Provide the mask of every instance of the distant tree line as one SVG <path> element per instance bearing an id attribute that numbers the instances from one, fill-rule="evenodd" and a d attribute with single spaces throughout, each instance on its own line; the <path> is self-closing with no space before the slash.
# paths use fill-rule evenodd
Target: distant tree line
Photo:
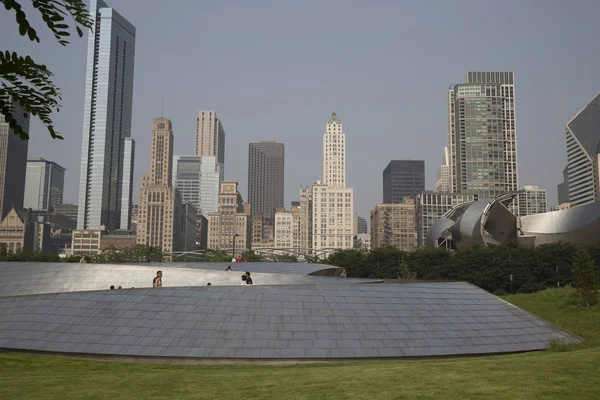
<path id="1" fill-rule="evenodd" d="M 351 249 L 347 250 L 337 251 L 321 262 L 347 268 L 349 277 L 391 279 L 403 278 L 407 279 L 468 281 L 490 292 L 500 295 L 507 293 L 529 293 L 560 285 L 570 284 L 574 282 L 575 256 L 578 250 L 589 255 L 589 260 L 580 255 L 587 279 L 597 283 L 600 278 L 600 243 L 593 246 L 578 246 L 568 243 L 555 243 L 536 247 L 512 245 L 490 247 L 478 246 L 470 246 L 455 252 L 449 252 L 443 249 L 422 248 L 411 252 L 402 251 L 394 247 L 384 247 L 369 251 Z M 592 286 L 592 290 L 597 290 L 597 286 Z"/>

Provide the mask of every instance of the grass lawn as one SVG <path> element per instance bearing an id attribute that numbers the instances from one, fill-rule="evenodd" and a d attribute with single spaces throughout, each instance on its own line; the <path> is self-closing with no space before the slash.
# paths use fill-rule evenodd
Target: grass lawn
<path id="1" fill-rule="evenodd" d="M 506 299 L 588 339 L 584 345 L 559 347 L 560 352 L 550 351 L 490 357 L 477 357 L 437 360 L 271 366 L 239 365 L 197 366 L 136 364 L 72 360 L 40 356 L 0 354 L 0 399 L 113 399 L 150 398 L 191 399 L 195 398 L 218 399 L 246 398 L 251 399 L 376 399 L 408 398 L 415 399 L 462 399 L 469 398 L 492 399 L 600 399 L 600 308 L 583 309 L 576 306 L 576 296 L 572 289 L 553 289 L 536 294 L 507 296 Z"/>

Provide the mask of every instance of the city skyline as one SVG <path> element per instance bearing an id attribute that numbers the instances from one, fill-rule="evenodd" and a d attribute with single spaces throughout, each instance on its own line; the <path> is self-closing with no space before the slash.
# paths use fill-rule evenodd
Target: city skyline
<path id="1" fill-rule="evenodd" d="M 595 2 L 580 8 L 541 2 L 526 4 L 514 3 L 519 14 L 511 21 L 516 28 L 508 32 L 500 22 L 475 22 L 468 28 L 482 31 L 479 40 L 496 48 L 485 61 L 469 53 L 458 59 L 439 35 L 450 27 L 459 35 L 467 28 L 443 22 L 459 12 L 440 2 L 438 12 L 424 28 L 428 33 L 409 45 L 403 39 L 394 45 L 398 32 L 387 15 L 397 15 L 398 6 L 406 11 L 400 17 L 411 30 L 426 16 L 428 7 L 416 5 L 385 5 L 384 10 L 374 11 L 356 4 L 345 7 L 320 5 L 324 16 L 331 7 L 349 22 L 334 22 L 330 28 L 320 27 L 306 39 L 296 39 L 295 48 L 282 50 L 292 62 L 295 54 L 308 58 L 295 69 L 290 67 L 289 61 L 273 60 L 267 51 L 282 39 L 270 38 L 263 44 L 252 43 L 256 51 L 246 52 L 244 62 L 232 62 L 239 42 L 246 45 L 274 27 L 279 27 L 283 41 L 300 32 L 299 24 L 270 22 L 250 32 L 247 40 L 238 34 L 217 37 L 217 43 L 229 53 L 221 51 L 215 67 L 201 65 L 200 79 L 193 77 L 190 69 L 198 70 L 195 58 L 177 46 L 173 49 L 164 47 L 176 42 L 175 36 L 160 26 L 133 2 L 108 2 L 133 23 L 148 44 L 138 46 L 132 132 L 138 146 L 134 186 L 138 189 L 141 175 L 148 164 L 150 138 L 147 134 L 151 119 L 160 109 L 160 93 L 165 93 L 165 111 L 179 127 L 175 154 L 193 154 L 195 118 L 199 109 L 214 109 L 224 119 L 228 134 L 226 179 L 240 181 L 240 192 L 246 193 L 246 149 L 249 142 L 272 138 L 295 150 L 287 155 L 285 204 L 297 199 L 297 187 L 311 184 L 320 169 L 317 141 L 322 133 L 322 120 L 332 109 L 343 115 L 347 126 L 348 146 L 347 181 L 355 190 L 356 211 L 365 216 L 379 200 L 382 185 L 377 178 L 389 160 L 405 158 L 422 159 L 427 163 L 425 189 L 433 189 L 440 150 L 447 142 L 444 94 L 449 84 L 459 81 L 466 71 L 514 71 L 518 85 L 518 151 L 529 156 L 519 160 L 519 179 L 521 183 L 538 185 L 548 191 L 549 206 L 557 203 L 556 186 L 560 182 L 566 159 L 563 127 L 600 89 L 589 85 L 600 60 L 598 54 L 587 54 L 583 63 L 574 44 L 598 34 L 592 16 L 599 7 Z M 58 162 L 67 169 L 64 202 L 77 203 L 79 162 L 85 69 L 85 40 L 79 40 L 46 59 L 65 95 L 63 111 L 55 116 L 57 129 L 66 137 L 64 142 L 51 142 L 37 121 L 33 120 L 29 154 Z M 295 11 L 302 15 L 310 9 L 301 5 L 268 7 L 260 4 L 249 12 L 260 20 L 262 12 L 269 21 L 281 19 Z M 344 38 L 334 33 L 340 26 L 376 12 L 382 30 L 364 27 Z M 355 66 L 348 63 L 365 41 L 378 43 L 367 51 L 379 59 L 376 76 L 371 62 L 356 60 Z M 390 46 L 404 48 L 406 56 L 416 60 L 414 67 L 400 64 L 400 60 L 383 51 Z M 491 6 L 484 4 L 468 11 L 463 7 L 453 7 L 468 13 L 470 21 L 488 13 Z M 11 31 L 8 16 L 2 15 L 0 33 L 11 39 L 19 34 Z M 239 15 L 223 5 L 215 5 L 208 11 L 214 15 Z M 160 62 L 154 62 L 154 43 L 162 44 L 166 54 Z M 546 12 L 533 26 L 528 26 L 538 13 L 541 4 Z M 571 19 L 578 21 L 577 27 L 571 31 L 556 27 L 568 25 Z M 323 45 L 307 44 L 314 35 L 321 35 Z M 172 59 L 186 61 L 190 68 L 172 65 Z M 165 10 L 165 21 L 172 21 L 174 10 Z M 290 77 L 299 73 L 299 83 L 288 82 Z M 45 51 L 31 47 L 32 57 Z M 318 71 L 312 65 L 318 57 L 320 61 Z M 191 23 L 184 14 L 181 26 Z M 27 46 L 15 41 L 18 51 Z M 527 44 L 518 43 L 523 36 L 529 39 Z M 554 56 L 558 53 L 563 54 L 559 63 Z M 337 45 L 331 54 L 323 51 Z M 410 98 L 401 93 L 419 93 Z M 402 120 L 402 129 L 397 129 L 397 120 Z M 561 75 L 576 76 L 567 81 Z M 425 56 L 423 48 L 434 55 Z M 315 154 L 306 162 L 306 154 Z"/>

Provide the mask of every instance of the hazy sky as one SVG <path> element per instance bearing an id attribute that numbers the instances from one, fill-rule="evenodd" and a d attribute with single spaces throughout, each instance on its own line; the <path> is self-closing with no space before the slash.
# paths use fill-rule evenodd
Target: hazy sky
<path id="1" fill-rule="evenodd" d="M 199 109 L 216 109 L 226 132 L 226 179 L 239 181 L 242 195 L 246 199 L 248 142 L 264 140 L 283 142 L 286 148 L 285 202 L 297 200 L 300 185 L 309 185 L 321 178 L 321 139 L 332 111 L 336 111 L 344 126 L 347 142 L 347 182 L 355 191 L 355 210 L 368 220 L 369 211 L 382 200 L 382 171 L 391 159 L 424 159 L 426 164 L 426 189 L 434 189 L 436 173 L 447 138 L 446 94 L 449 85 L 463 82 L 466 71 L 514 71 L 519 171 L 519 185 L 536 184 L 548 190 L 550 207 L 557 202 L 556 184 L 560 182 L 566 160 L 565 124 L 600 91 L 600 0 L 411 1 L 289 0 L 260 1 L 148 0 L 106 0 L 137 28 L 132 134 L 136 142 L 134 198 L 138 196 L 141 173 L 148 172 L 152 119 L 161 113 L 161 92 L 165 97 L 165 115 L 173 120 L 176 154 L 193 154 L 196 115 Z M 48 64 L 64 94 L 63 110 L 53 118 L 65 141 L 53 141 L 38 121 L 31 125 L 29 155 L 45 157 L 67 168 L 65 202 L 77 202 L 79 178 L 87 39 L 75 39 L 66 49 L 56 44 L 36 15 L 34 26 L 43 38 L 39 45 L 18 36 L 13 14 L 0 9 L 0 48 L 33 55 L 37 62 Z"/>

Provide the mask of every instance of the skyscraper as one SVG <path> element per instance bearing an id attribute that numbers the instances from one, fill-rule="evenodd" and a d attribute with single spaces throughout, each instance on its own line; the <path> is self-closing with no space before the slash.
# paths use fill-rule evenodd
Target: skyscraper
<path id="1" fill-rule="evenodd" d="M 24 201 L 24 208 L 30 208 L 35 211 L 53 211 L 55 207 L 61 205 L 63 200 L 65 169 L 56 163 L 39 157 L 32 157 L 27 160 Z"/>
<path id="2" fill-rule="evenodd" d="M 177 155 L 173 157 L 173 185 L 178 187 L 181 193 L 183 202 L 191 202 L 197 210 L 199 214 L 206 216 L 210 213 L 218 211 L 218 202 L 220 186 L 219 182 L 220 176 L 220 166 L 214 156 L 185 156 Z"/>
<path id="3" fill-rule="evenodd" d="M 518 192 L 517 150 L 515 116 L 514 76 L 512 72 L 467 72 L 466 83 L 457 84 L 450 87 L 447 98 L 448 104 L 448 126 L 449 134 L 448 153 L 450 168 L 451 193 L 477 193 L 480 198 L 494 197 L 506 192 Z"/>
<path id="4" fill-rule="evenodd" d="M 547 212 L 547 194 L 545 189 L 541 189 L 536 185 L 525 185 L 519 190 L 518 195 L 519 215 L 524 216 L 539 213 L 543 213 Z"/>
<path id="5" fill-rule="evenodd" d="M 242 197 L 237 189 L 237 182 L 221 182 L 221 186 L 219 196 L 219 209 L 217 212 L 208 214 L 208 249 L 231 249 L 232 255 L 238 255 L 250 247 L 252 232 L 250 221 L 250 211 L 243 202 Z M 232 251 L 235 246 L 236 252 Z"/>
<path id="6" fill-rule="evenodd" d="M 109 230 L 129 227 L 123 226 L 124 220 L 129 220 L 129 208 L 131 201 L 133 161 L 133 141 L 131 137 L 131 124 L 134 70 L 135 38 L 135 27 L 113 9 L 101 0 L 91 0 L 90 11 L 94 23 L 88 38 L 88 47 L 81 163 L 78 220 L 77 225 L 79 229 L 95 228 L 102 225 Z"/>
<path id="7" fill-rule="evenodd" d="M 559 184 L 557 185 L 558 199 L 558 205 L 564 204 L 569 202 L 569 195 L 568 172 L 568 167 L 563 168 L 563 181 Z"/>
<path id="8" fill-rule="evenodd" d="M 448 148 L 444 147 L 442 154 L 442 163 L 440 167 L 437 172 L 436 187 L 436 192 L 441 193 L 449 193 L 451 189 L 450 174 L 450 169 L 448 153 Z"/>
<path id="9" fill-rule="evenodd" d="M 224 180 L 225 156 L 225 133 L 220 118 L 218 118 L 216 112 L 211 110 L 200 110 L 196 122 L 196 135 L 195 142 L 197 156 L 215 156 L 220 166 L 220 181 Z"/>
<path id="10" fill-rule="evenodd" d="M 329 187 L 345 188 L 346 159 L 345 158 L 345 135 L 342 130 L 342 123 L 337 117 L 336 113 L 334 112 L 328 122 L 326 127 L 326 131 L 323 138 L 323 184 Z"/>
<path id="11" fill-rule="evenodd" d="M 138 206 L 136 240 L 137 244 L 159 247 L 166 253 L 183 250 L 185 246 L 184 233 L 190 230 L 189 226 L 182 226 L 183 222 L 189 219 L 182 217 L 182 207 L 181 196 L 178 188 L 172 186 L 173 144 L 174 140 L 171 121 L 163 117 L 155 118 L 153 123 L 150 174 L 143 174 Z"/>
<path id="12" fill-rule="evenodd" d="M 275 209 L 284 207 L 284 144 L 273 141 L 261 141 L 260 143 L 249 143 L 248 186 L 248 201 L 252 206 L 252 215 L 261 216 L 265 213 L 274 214 Z"/>
<path id="13" fill-rule="evenodd" d="M 572 206 L 582 205 L 600 200 L 600 98 L 600 92 L 572 119 L 568 123 L 566 127 L 567 159 L 567 170 L 568 178 L 566 182 L 568 189 L 568 200 Z"/>
<path id="14" fill-rule="evenodd" d="M 345 135 L 342 128 L 342 124 L 334 112 L 326 125 L 326 130 L 323 140 L 323 183 L 318 182 L 312 186 L 312 249 L 317 250 L 344 249 L 353 248 L 354 215 L 353 206 L 353 189 L 345 187 Z"/>
<path id="15" fill-rule="evenodd" d="M 4 116 L 0 116 L 0 123 L 0 221 L 10 212 L 13 207 L 18 208 L 23 208 L 28 146 L 28 141 L 24 141 L 14 134 L 12 129 L 6 122 Z M 25 132 L 29 133 L 29 123 L 30 119 L 23 116 L 24 112 L 18 103 L 12 103 L 13 114 L 18 120 L 18 122 Z M 3 98 L 6 104 L 10 103 L 10 99 Z"/>
<path id="16" fill-rule="evenodd" d="M 392 160 L 383 171 L 383 204 L 397 204 L 402 203 L 404 197 L 414 197 L 418 193 L 425 189 L 425 162 L 421 160 Z"/>
<path id="17" fill-rule="evenodd" d="M 401 203 L 389 204 L 379 204 L 372 210 L 370 215 L 371 221 L 371 248 L 375 249 L 386 246 L 392 246 L 405 251 L 413 251 L 417 246 L 417 233 L 415 223 L 415 198 L 405 197 Z"/>

